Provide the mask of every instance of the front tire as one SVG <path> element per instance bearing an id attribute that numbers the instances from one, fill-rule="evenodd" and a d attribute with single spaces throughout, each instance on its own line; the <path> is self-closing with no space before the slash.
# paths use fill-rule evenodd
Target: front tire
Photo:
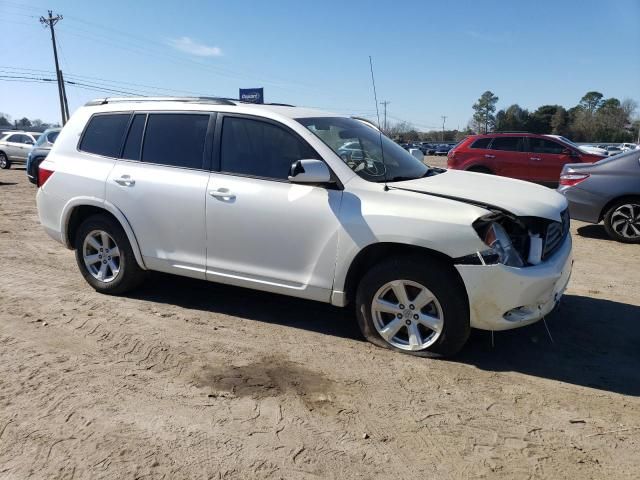
<path id="1" fill-rule="evenodd" d="M 75 250 L 77 264 L 85 280 L 98 292 L 113 295 L 123 294 L 134 289 L 144 280 L 145 272 L 138 266 L 128 239 L 122 227 L 113 219 L 105 215 L 92 215 L 82 222 L 75 236 Z"/>
<path id="2" fill-rule="evenodd" d="M 438 259 L 418 256 L 391 259 L 375 266 L 364 275 L 358 287 L 356 298 L 356 312 L 359 326 L 366 339 L 379 346 L 423 357 L 448 357 L 457 353 L 465 344 L 470 333 L 468 300 L 461 281 L 451 266 Z"/>
<path id="3" fill-rule="evenodd" d="M 11 162 L 8 158 L 6 154 L 4 152 L 0 152 L 0 169 L 9 169 L 11 166 Z"/>
<path id="4" fill-rule="evenodd" d="M 615 240 L 625 243 L 640 243 L 640 198 L 633 198 L 629 199 L 623 199 L 615 203 L 610 207 L 605 215 L 604 222 L 605 229 L 608 235 Z"/>

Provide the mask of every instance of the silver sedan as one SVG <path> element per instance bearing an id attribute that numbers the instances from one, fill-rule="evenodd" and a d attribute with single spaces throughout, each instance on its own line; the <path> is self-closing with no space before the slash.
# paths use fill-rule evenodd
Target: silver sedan
<path id="1" fill-rule="evenodd" d="M 628 152 L 604 159 L 592 164 L 566 164 L 562 170 L 558 190 L 568 199 L 571 218 L 592 223 L 604 222 L 604 226 L 610 238 L 627 243 L 640 243 L 640 150 L 633 150 Z"/>

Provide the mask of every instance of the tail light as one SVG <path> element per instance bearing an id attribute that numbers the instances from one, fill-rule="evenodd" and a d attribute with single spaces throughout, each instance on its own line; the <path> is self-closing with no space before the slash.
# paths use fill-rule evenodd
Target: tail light
<path id="1" fill-rule="evenodd" d="M 54 172 L 55 171 L 47 169 L 40 167 L 38 168 L 37 181 L 37 185 L 38 187 L 42 187 L 47 180 L 49 179 Z"/>
<path id="2" fill-rule="evenodd" d="M 580 183 L 590 177 L 590 174 L 563 174 L 560 178 L 560 185 L 567 186 L 574 186 Z"/>

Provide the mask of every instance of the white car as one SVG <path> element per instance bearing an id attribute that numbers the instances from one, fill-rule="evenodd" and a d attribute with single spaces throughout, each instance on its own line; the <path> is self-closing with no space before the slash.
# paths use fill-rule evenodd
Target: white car
<path id="1" fill-rule="evenodd" d="M 639 146 L 637 144 L 633 143 L 621 143 L 620 145 L 620 149 L 624 152 L 634 150 L 639 148 Z"/>
<path id="2" fill-rule="evenodd" d="M 27 157 L 32 147 L 36 142 L 36 136 L 30 132 L 16 131 L 8 131 L 0 133 L 0 169 L 9 169 L 13 163 L 26 163 Z"/>
<path id="3" fill-rule="evenodd" d="M 145 271 L 153 270 L 325 302 L 342 307 L 353 305 L 364 337 L 378 345 L 422 356 L 454 355 L 465 343 L 472 327 L 488 330 L 506 330 L 530 324 L 549 314 L 563 294 L 572 269 L 572 251 L 567 202 L 558 192 L 526 182 L 469 172 L 430 168 L 369 125 L 348 117 L 297 107 L 247 104 L 220 99 L 102 99 L 79 109 L 63 129 L 52 149 L 39 168 L 37 202 L 40 221 L 50 236 L 76 252 L 77 265 L 87 282 L 100 293 L 119 294 L 136 287 L 144 278 Z M 367 152 L 367 159 L 343 161 L 338 154 L 342 146 L 357 140 Z"/>

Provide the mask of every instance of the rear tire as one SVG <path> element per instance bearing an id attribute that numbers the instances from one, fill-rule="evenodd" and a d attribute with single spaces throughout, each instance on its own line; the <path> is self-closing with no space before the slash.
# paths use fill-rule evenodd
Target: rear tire
<path id="1" fill-rule="evenodd" d="M 145 279 L 145 271 L 138 266 L 131 246 L 126 234 L 119 223 L 108 216 L 98 214 L 89 217 L 83 221 L 76 232 L 74 244 L 77 264 L 85 280 L 97 291 L 104 294 L 117 295 L 130 291 L 137 287 Z"/>
<path id="2" fill-rule="evenodd" d="M 9 169 L 11 166 L 11 162 L 8 158 L 6 154 L 4 152 L 0 152 L 0 169 Z"/>
<path id="3" fill-rule="evenodd" d="M 408 256 L 390 259 L 372 267 L 361 280 L 356 295 L 356 315 L 361 332 L 367 340 L 378 346 L 422 357 L 449 357 L 459 352 L 466 342 L 470 333 L 469 311 L 468 302 L 464 286 L 452 267 L 439 259 L 420 256 Z"/>
<path id="4" fill-rule="evenodd" d="M 629 198 L 616 201 L 607 211 L 604 220 L 604 226 L 608 235 L 613 239 L 623 243 L 640 243 L 640 198 Z"/>

